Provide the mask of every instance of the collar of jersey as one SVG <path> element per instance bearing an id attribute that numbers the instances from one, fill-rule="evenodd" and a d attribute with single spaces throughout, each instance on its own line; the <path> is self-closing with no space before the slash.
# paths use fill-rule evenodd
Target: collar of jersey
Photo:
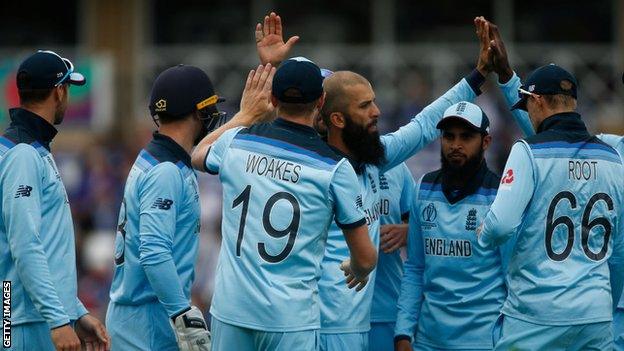
<path id="1" fill-rule="evenodd" d="M 301 132 L 310 136 L 319 137 L 319 135 L 315 129 L 309 126 L 294 122 L 286 120 L 279 116 L 273 123 L 274 126 L 297 130 Z"/>
<path id="2" fill-rule="evenodd" d="M 459 189 L 455 189 L 451 188 L 447 181 L 444 170 L 442 170 L 441 175 L 441 183 L 443 192 L 446 198 L 450 204 L 454 204 L 460 201 L 470 195 L 474 194 L 482 185 L 486 176 L 488 169 L 485 159 L 484 159 L 476 173 L 468 181 L 465 186 Z"/>
<path id="3" fill-rule="evenodd" d="M 40 116 L 28 110 L 21 108 L 13 108 L 9 110 L 11 122 L 11 126 L 26 130 L 31 136 L 45 147 L 50 152 L 50 143 L 56 135 L 58 131 L 55 127 Z"/>
<path id="4" fill-rule="evenodd" d="M 171 138 L 156 131 L 153 134 L 153 139 L 147 149 L 155 148 L 157 150 L 148 150 L 154 157 L 160 161 L 170 161 L 167 156 L 171 156 L 176 161 L 180 160 L 187 166 L 192 169 L 191 162 L 191 157 L 182 146 L 181 146 Z"/>
<path id="5" fill-rule="evenodd" d="M 541 123 L 537 129 L 537 134 L 547 130 L 557 130 L 574 132 L 579 133 L 588 133 L 585 125 L 581 118 L 580 114 L 573 112 L 566 112 L 553 115 L 547 118 Z"/>

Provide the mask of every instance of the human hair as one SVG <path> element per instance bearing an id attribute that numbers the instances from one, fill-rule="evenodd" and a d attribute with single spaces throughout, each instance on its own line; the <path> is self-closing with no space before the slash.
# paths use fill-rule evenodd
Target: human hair
<path id="1" fill-rule="evenodd" d="M 577 101 L 572 95 L 572 89 L 574 85 L 571 81 L 563 79 L 560 83 L 560 88 L 564 91 L 569 93 L 565 94 L 543 95 L 545 101 L 549 108 L 554 109 L 560 109 L 575 110 L 577 106 Z"/>
<path id="2" fill-rule="evenodd" d="M 183 120 L 189 117 L 192 113 L 182 116 L 173 116 L 173 115 L 161 112 L 157 114 L 158 118 L 157 119 L 160 124 L 168 124 L 174 122 Z"/>
<path id="3" fill-rule="evenodd" d="M 288 103 L 279 101 L 278 106 L 279 112 L 286 115 L 291 116 L 296 116 L 307 115 L 313 112 L 318 104 L 318 99 L 308 103 Z"/>

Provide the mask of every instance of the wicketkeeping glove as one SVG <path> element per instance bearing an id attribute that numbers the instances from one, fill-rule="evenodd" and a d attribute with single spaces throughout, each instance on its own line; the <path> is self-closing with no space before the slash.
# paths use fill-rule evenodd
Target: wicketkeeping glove
<path id="1" fill-rule="evenodd" d="M 180 351 L 211 351 L 211 337 L 210 333 L 207 329 L 207 325 L 201 312 L 196 306 L 191 306 L 189 309 L 171 318 L 171 324 L 173 328 Z"/>

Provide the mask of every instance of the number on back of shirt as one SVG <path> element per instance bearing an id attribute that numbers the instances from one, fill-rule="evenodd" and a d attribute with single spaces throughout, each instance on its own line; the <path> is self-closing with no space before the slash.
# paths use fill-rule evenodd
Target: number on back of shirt
<path id="1" fill-rule="evenodd" d="M 277 239 L 288 236 L 288 240 L 282 251 L 275 255 L 270 254 L 266 249 L 265 243 L 261 242 L 257 244 L 260 256 L 266 261 L 272 263 L 277 263 L 286 259 L 292 250 L 297 236 L 300 222 L 300 206 L 298 200 L 291 194 L 287 192 L 277 192 L 268 199 L 264 207 L 262 217 L 263 228 L 268 235 Z M 233 201 L 232 210 L 242 204 L 242 209 L 236 247 L 236 254 L 239 258 L 241 254 L 241 250 L 251 193 L 251 185 L 247 185 L 241 194 Z M 271 212 L 276 203 L 281 200 L 285 200 L 291 204 L 293 212 L 289 225 L 285 229 L 279 230 L 274 227 L 270 219 Z"/>
<path id="2" fill-rule="evenodd" d="M 575 233 L 578 223 L 574 223 L 572 218 L 568 216 L 560 216 L 553 219 L 557 205 L 561 209 L 564 205 L 574 211 L 582 209 L 582 216 L 580 225 L 581 231 L 581 246 L 586 257 L 593 261 L 600 261 L 606 256 L 608 249 L 608 245 L 612 230 L 612 225 L 606 217 L 596 217 L 590 220 L 592 211 L 599 202 L 604 202 L 610 212 L 614 209 L 613 201 L 609 195 L 605 193 L 597 193 L 593 195 L 585 205 L 578 203 L 575 195 L 569 191 L 562 191 L 555 195 L 550 204 L 548 210 L 545 233 L 545 244 L 546 252 L 549 258 L 555 261 L 564 261 L 571 253 L 574 245 L 575 237 Z M 558 226 L 563 226 L 567 231 L 567 239 L 565 248 L 561 252 L 556 252 L 553 246 L 552 240 L 554 232 Z M 603 228 L 604 232 L 603 243 L 599 251 L 594 251 L 589 247 L 590 235 L 593 229 L 598 226 Z M 578 220 L 578 215 L 573 217 Z"/>

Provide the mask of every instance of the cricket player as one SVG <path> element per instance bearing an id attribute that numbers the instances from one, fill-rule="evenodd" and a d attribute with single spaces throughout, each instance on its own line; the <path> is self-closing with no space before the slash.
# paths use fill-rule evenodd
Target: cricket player
<path id="1" fill-rule="evenodd" d="M 476 70 L 427 107 L 409 123 L 393 133 L 380 137 L 376 126 L 380 113 L 375 103 L 375 94 L 368 80 L 355 72 L 337 71 L 325 78 L 323 85 L 327 97 L 321 112 L 323 123 L 328 129 L 327 142 L 331 147 L 348 157 L 355 168 L 368 230 L 375 247 L 380 247 L 380 233 L 381 199 L 378 187 L 379 175 L 400 164 L 439 136 L 439 131 L 436 127 L 446 108 L 457 102 L 474 99 L 480 92 L 479 88 L 485 80 L 481 59 Z M 373 293 L 373 284 L 369 284 L 359 291 L 349 289 L 343 277 L 351 273 L 348 268 L 341 265 L 350 255 L 338 226 L 333 223 L 329 230 L 322 266 L 322 275 L 319 284 L 319 295 L 321 303 L 321 350 L 369 350 L 370 315 Z M 281 19 L 274 12 L 264 18 L 264 24 L 256 27 L 256 41 L 258 53 L 262 62 L 279 63 L 288 52 L 298 37 L 293 37 L 286 42 L 283 41 Z M 374 283 L 375 271 L 369 279 Z"/>
<path id="2" fill-rule="evenodd" d="M 317 283 L 321 274 L 320 267 L 330 222 L 337 226 L 341 237 L 348 247 L 345 259 L 339 263 L 352 274 L 346 278 L 352 286 L 362 289 L 377 260 L 376 251 L 369 237 L 361 202 L 357 177 L 349 161 L 332 150 L 311 126 L 324 102 L 321 71 L 317 65 L 303 57 L 284 61 L 275 72 L 271 90 L 271 99 L 279 117 L 272 122 L 232 128 L 207 147 L 193 153 L 193 159 L 199 161 L 202 170 L 218 175 L 223 187 L 223 240 L 216 274 L 215 291 L 211 306 L 213 350 L 319 350 L 320 315 Z"/>
<path id="3" fill-rule="evenodd" d="M 502 250 L 490 250 L 482 248 L 477 244 L 476 227 L 485 216 L 496 194 L 500 178 L 487 168 L 484 154 L 493 139 L 489 134 L 489 119 L 479 107 L 469 102 L 461 102 L 448 108 L 438 126 L 442 130 L 441 147 L 442 169 L 423 175 L 419 181 L 415 193 L 410 216 L 408 254 L 399 300 L 395 342 L 395 350 L 415 350 L 491 350 L 493 346 L 491 331 L 500 313 L 500 309 L 506 297 L 504 262 L 507 256 Z"/>
<path id="4" fill-rule="evenodd" d="M 394 331 L 397 313 L 397 305 L 403 271 L 403 260 L 399 249 L 407 245 L 407 225 L 415 183 L 412 175 L 406 164 L 402 163 L 379 176 L 379 190 L 381 195 L 380 206 L 381 215 L 380 220 L 380 249 L 376 271 L 376 275 L 371 312 L 371 328 L 369 334 L 369 349 L 383 351 L 394 351 Z"/>
<path id="5" fill-rule="evenodd" d="M 522 85 L 520 79 L 510 67 L 506 50 L 497 26 L 487 21 L 481 17 L 474 20 L 477 25 L 486 26 L 490 29 L 480 33 L 490 35 L 487 39 L 494 64 L 493 68 L 497 73 L 499 77 L 499 85 L 507 102 L 510 106 L 514 106 L 521 98 L 521 94 L 517 93 Z M 624 264 L 622 253 L 616 251 L 616 245 L 613 249 L 613 254 L 609 259 L 611 286 L 613 293 L 613 303 L 615 310 L 613 318 L 613 333 L 615 337 L 615 348 L 619 350 L 624 350 L 624 299 L 621 295 L 624 272 L 622 268 Z M 517 108 L 512 110 L 512 114 L 525 134 L 530 136 L 535 134 L 535 128 L 526 109 Z M 620 158 L 624 153 L 624 139 L 620 136 L 605 134 L 601 134 L 596 136 L 601 141 L 609 145 L 619 152 Z M 614 237 L 614 243 L 617 243 L 617 237 Z M 534 94 L 539 95 L 535 90 Z"/>
<path id="6" fill-rule="evenodd" d="M 536 69 L 518 90 L 520 98 L 512 108 L 528 111 L 534 129 L 537 133 L 516 143 L 511 150 L 496 199 L 484 221 L 479 241 L 483 247 L 492 248 L 503 243 L 517 231 L 517 241 L 509 266 L 509 293 L 502 310 L 503 316 L 499 321 L 500 332 L 495 346 L 498 351 L 516 348 L 545 349 L 609 349 L 613 347 L 612 315 L 613 309 L 608 262 L 610 258 L 620 263 L 624 254 L 624 223 L 618 215 L 624 211 L 624 184 L 622 160 L 618 152 L 588 132 L 576 109 L 577 81 L 571 74 L 553 63 Z"/>
<path id="7" fill-rule="evenodd" d="M 211 130 L 222 121 L 224 114 L 218 111 L 216 103 L 223 101 L 215 92 L 209 77 L 198 67 L 179 65 L 165 70 L 157 77 L 152 88 L 149 109 L 159 128 L 151 141 L 139 154 L 129 174 L 120 211 L 115 246 L 115 267 L 106 322 L 111 332 L 113 350 L 210 350 L 210 336 L 201 311 L 190 303 L 200 228 L 200 206 L 197 179 L 191 163 L 190 150 Z M 268 96 L 257 94 L 263 86 L 252 89 L 248 86 L 243 93 L 243 100 L 247 102 L 247 95 L 256 93 L 256 100 L 265 100 Z M 241 104 L 241 111 L 234 119 L 250 114 L 247 104 Z M 250 73 L 250 79 L 260 80 L 262 70 Z"/>
<path id="8" fill-rule="evenodd" d="M 67 106 L 70 85 L 84 85 L 86 81 L 83 75 L 74 71 L 73 63 L 51 51 L 38 51 L 30 56 L 19 65 L 16 78 L 20 107 L 10 110 L 10 124 L 0 139 L 0 185 L 2 189 L 0 228 L 0 273 L 5 291 L 10 290 L 10 340 L 4 339 L 3 347 L 12 350 L 80 350 L 82 342 L 86 347 L 101 350 L 109 347 L 109 337 L 102 323 L 90 315 L 77 296 L 77 278 L 74 233 L 70 207 L 65 188 L 49 146 L 58 131 L 54 126 L 62 123 Z"/>

